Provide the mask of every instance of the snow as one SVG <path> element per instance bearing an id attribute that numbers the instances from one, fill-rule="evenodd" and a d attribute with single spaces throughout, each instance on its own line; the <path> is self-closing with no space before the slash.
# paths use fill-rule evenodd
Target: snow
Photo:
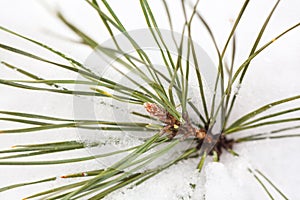
<path id="1" fill-rule="evenodd" d="M 236 179 L 234 179 L 230 173 L 230 169 L 226 168 L 224 164 L 220 163 L 210 163 L 206 166 L 205 170 L 205 174 L 206 182 L 204 186 L 205 190 L 205 198 L 208 199 L 224 199 L 228 200 L 232 199 L 236 200 L 241 199 L 247 199 L 247 197 L 244 192 L 242 188 L 238 185 Z"/>
<path id="2" fill-rule="evenodd" d="M 193 159 L 183 161 L 173 166 L 139 186 L 134 188 L 124 188 L 107 196 L 104 200 L 119 200 L 123 199 L 138 200 L 142 199 L 149 200 L 216 200 L 220 199 L 229 200 L 268 199 L 267 195 L 246 168 L 258 169 L 265 173 L 290 199 L 300 199 L 299 187 L 300 183 L 300 177 L 298 173 L 300 166 L 299 156 L 300 151 L 299 138 L 271 140 L 239 144 L 234 148 L 241 156 L 237 158 L 225 152 L 220 163 L 207 162 L 200 174 L 194 169 L 199 160 Z M 233 119 L 258 107 L 269 102 L 295 95 L 300 93 L 300 65 L 300 32 L 298 28 L 283 38 L 275 42 L 272 47 L 261 54 L 258 58 L 254 60 L 243 84 L 239 90 L 239 103 L 233 113 Z M 16 31 L 35 38 L 53 46 L 83 61 L 90 55 L 91 51 L 84 47 L 79 47 L 71 41 L 62 41 L 65 36 L 70 36 L 76 41 L 76 37 L 48 14 L 38 1 L 2 0 L 0 11 L 0 24 Z M 73 98 L 54 94 L 35 92 L 29 92 L 0 85 L 0 110 L 7 110 L 22 111 L 43 114 L 50 114 L 54 116 L 73 117 Z M 10 184 L 76 172 L 97 169 L 100 164 L 94 160 L 80 164 L 72 164 L 65 166 L 38 167 L 24 166 L 0 166 L 0 187 Z M 238 50 L 236 63 L 241 63 L 246 57 L 257 34 L 258 30 L 275 0 L 252 0 L 238 31 L 237 40 Z M 230 20 L 236 16 L 243 0 L 202 0 L 200 4 L 200 10 L 209 22 L 220 46 L 226 42 L 225 37 L 231 26 Z M 46 1 L 52 5 L 57 5 L 77 24 L 84 28 L 100 41 L 105 41 L 109 36 L 101 31 L 97 18 L 97 14 L 90 12 L 88 7 L 81 1 L 68 0 L 60 1 Z M 291 25 L 300 22 L 300 0 L 287 0 L 281 2 L 262 40 L 262 44 L 268 41 Z M 50 138 L 54 141 L 65 139 L 78 139 L 78 134 L 70 130 L 60 130 L 59 133 L 52 131 L 44 131 L 40 134 L 16 135 L 1 135 L 0 149 L 8 148 L 13 145 L 20 144 L 44 142 Z M 74 77 L 74 75 L 62 70 L 58 73 L 55 69 L 34 61 L 11 55 L 4 51 L 0 50 L 0 59 L 21 66 L 48 77 Z M 129 2 L 113 0 L 112 3 L 123 17 L 127 17 L 129 30 L 145 27 L 144 19 L 135 17 L 136 12 L 123 11 Z M 42 184 L 32 187 L 25 187 L 0 194 L 0 200 L 21 199 L 25 195 L 50 188 L 48 184 Z M 29 44 L 0 32 L 1 43 L 14 45 L 24 48 L 28 48 L 34 52 L 51 59 L 58 58 Z M 197 40 L 213 59 L 217 60 L 214 50 L 207 34 L 200 32 Z M 22 78 L 14 72 L 1 66 L 0 77 L 8 79 Z M 133 146 L 140 143 L 127 138 L 119 144 L 123 147 L 126 145 Z M 182 19 L 178 17 L 175 21 L 175 29 L 180 31 Z M 50 183 L 50 186 L 57 186 L 67 182 L 58 178 L 58 181 Z M 11 124 L 0 122 L 0 128 L 10 128 Z M 171 5 L 173 14 L 179 5 L 179 1 Z M 138 10 L 138 2 L 132 1 L 132 9 Z M 151 1 L 154 7 L 160 8 L 159 1 Z M 163 28 L 168 28 L 167 21 L 160 21 Z M 298 101 L 289 105 L 289 107 L 300 106 Z M 64 157 L 79 156 L 75 153 Z M 276 200 L 282 197 L 274 195 Z M 81 155 L 89 155 L 88 151 Z M 249 130 L 248 134 L 254 133 Z"/>

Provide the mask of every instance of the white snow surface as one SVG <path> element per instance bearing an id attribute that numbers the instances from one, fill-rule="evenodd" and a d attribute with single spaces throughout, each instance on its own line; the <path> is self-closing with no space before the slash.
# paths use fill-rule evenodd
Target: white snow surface
<path id="1" fill-rule="evenodd" d="M 195 169 L 199 159 L 185 160 L 173 166 L 135 188 L 124 188 L 107 196 L 104 200 L 189 200 L 237 200 L 268 199 L 267 195 L 247 169 L 259 169 L 268 177 L 292 200 L 300 199 L 299 187 L 300 183 L 299 171 L 300 167 L 300 138 L 266 140 L 236 145 L 234 150 L 239 153 L 240 157 L 234 157 L 228 153 L 224 153 L 219 163 L 207 161 L 200 175 Z M 64 37 L 70 37 L 76 41 L 75 36 L 45 10 L 41 2 L 46 2 L 49 7 L 61 9 L 74 22 L 79 25 L 101 42 L 109 38 L 98 25 L 98 17 L 83 1 L 77 0 L 43 1 L 1 0 L 0 7 L 0 25 L 34 38 L 52 46 L 80 60 L 84 61 L 91 52 L 88 48 L 75 44 L 71 41 L 64 41 Z M 300 27 L 274 43 L 273 45 L 254 60 L 239 93 L 239 102 L 233 114 L 233 118 L 239 116 L 269 102 L 295 95 L 300 93 Z M 26 91 L 0 85 L 0 110 L 21 111 L 63 117 L 73 117 L 72 97 L 40 92 Z M 61 175 L 81 171 L 97 169 L 99 163 L 92 161 L 79 164 L 74 164 L 55 166 L 0 166 L 0 188 L 15 183 L 38 180 L 42 178 Z M 237 32 L 237 47 L 238 51 L 236 63 L 241 63 L 247 56 L 259 29 L 275 1 L 271 0 L 252 0 Z M 201 0 L 199 9 L 210 24 L 220 47 L 224 45 L 231 26 L 230 20 L 234 19 L 243 3 L 243 0 Z M 300 22 L 300 0 L 286 0 L 281 2 L 262 40 L 261 45 L 270 40 L 290 26 Z M 78 138 L 77 134 L 70 130 L 61 130 L 57 131 L 43 131 L 39 134 L 15 135 L 0 135 L 0 149 L 8 148 L 16 144 L 39 143 L 51 140 L 55 141 Z M 73 74 L 62 70 L 58 72 L 56 68 L 34 61 L 10 54 L 0 49 L 0 60 L 6 61 L 47 77 L 66 77 L 73 78 Z M 127 19 L 126 24 L 129 30 L 146 27 L 138 5 L 138 1 L 124 1 L 112 0 L 111 2 L 123 18 Z M 46 51 L 41 50 L 30 44 L 0 31 L 0 39 L 1 43 L 28 49 L 33 52 L 51 59 L 58 59 Z M 18 200 L 30 194 L 49 188 L 49 183 L 33 186 L 29 186 L 6 192 L 0 194 L 0 200 Z M 197 40 L 213 59 L 217 60 L 214 50 L 207 34 L 200 32 Z M 182 20 L 176 12 L 180 7 L 179 1 L 169 0 L 173 13 L 175 25 L 175 30 L 180 30 Z M 0 79 L 16 79 L 22 77 L 16 73 L 1 66 Z M 160 1 L 150 1 L 153 8 L 159 8 L 153 12 L 159 15 Z M 68 181 L 59 179 L 55 182 L 51 182 L 50 187 L 55 187 Z M 7 129 L 12 127 L 11 123 L 0 122 L 0 129 Z M 160 20 L 161 27 L 168 29 L 168 23 L 164 20 Z M 74 153 L 62 155 L 61 159 L 79 155 Z M 299 100 L 288 107 L 299 107 Z M 275 199 L 282 199 L 272 188 Z M 88 155 L 88 152 L 81 152 L 82 155 Z M 295 113 L 295 117 L 299 117 L 299 113 Z M 56 155 L 49 157 L 55 159 Z M 250 131 L 246 133 L 257 133 Z"/>

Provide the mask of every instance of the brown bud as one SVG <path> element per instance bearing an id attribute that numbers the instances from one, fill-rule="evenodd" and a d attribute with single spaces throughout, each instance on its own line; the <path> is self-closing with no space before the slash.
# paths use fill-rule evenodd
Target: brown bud
<path id="1" fill-rule="evenodd" d="M 148 113 L 152 116 L 157 118 L 163 122 L 165 122 L 165 124 L 168 118 L 168 112 L 163 108 L 162 108 L 154 103 L 150 103 L 146 102 L 148 103 L 144 103 L 144 106 Z"/>
<path id="2" fill-rule="evenodd" d="M 197 129 L 199 130 L 196 130 L 196 136 L 198 139 L 202 139 L 205 138 L 206 134 L 205 130 L 201 129 Z"/>

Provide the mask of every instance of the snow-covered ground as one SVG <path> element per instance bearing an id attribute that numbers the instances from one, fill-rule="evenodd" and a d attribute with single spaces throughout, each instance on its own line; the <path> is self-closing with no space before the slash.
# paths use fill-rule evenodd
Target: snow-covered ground
<path id="1" fill-rule="evenodd" d="M 179 163 L 134 189 L 123 189 L 106 197 L 106 200 L 121 200 L 125 199 L 136 200 L 145 199 L 170 200 L 185 199 L 227 200 L 268 199 L 267 195 L 247 170 L 248 167 L 260 169 L 268 177 L 292 200 L 300 199 L 299 187 L 300 183 L 299 169 L 300 138 L 270 140 L 240 144 L 234 147 L 240 155 L 239 159 L 224 153 L 220 163 L 207 163 L 202 173 L 197 173 L 195 169 L 198 161 L 193 159 Z M 254 61 L 239 94 L 239 103 L 234 112 L 235 117 L 250 111 L 265 103 L 295 95 L 300 93 L 300 27 L 277 41 Z M 70 37 L 76 41 L 75 36 L 60 23 L 42 6 L 44 1 L 24 0 L 0 0 L 0 25 L 34 38 L 52 46 L 83 61 L 90 55 L 91 50 L 63 38 Z M 0 85 L 0 110 L 20 111 L 57 116 L 68 117 L 73 117 L 73 97 L 40 92 L 26 91 Z M 60 166 L 0 166 L 0 187 L 11 184 L 64 174 L 96 168 L 98 163 L 92 161 L 83 163 Z M 259 29 L 275 1 L 271 0 L 252 0 L 238 29 L 237 38 L 238 50 L 236 63 L 241 63 L 246 57 L 257 34 Z M 231 21 L 237 14 L 243 3 L 243 0 L 201 0 L 199 9 L 210 24 L 220 46 L 223 46 L 230 29 Z M 74 22 L 84 29 L 101 42 L 107 40 L 109 36 L 101 30 L 97 16 L 83 1 L 77 0 L 47 1 L 51 8 L 60 8 Z M 281 2 L 262 40 L 261 45 L 270 40 L 290 26 L 300 22 L 300 0 L 286 0 Z M 15 135 L 0 135 L 0 149 L 8 148 L 16 144 L 37 143 L 51 140 L 55 141 L 79 137 L 71 130 L 61 130 L 57 131 L 44 131 L 39 134 Z M 28 69 L 45 77 L 74 77 L 74 75 L 62 70 L 58 71 L 53 67 L 0 50 L 0 60 Z M 121 18 L 126 20 L 125 24 L 130 30 L 147 27 L 138 6 L 140 1 L 125 1 L 111 0 Z M 30 44 L 0 31 L 0 42 L 27 49 L 42 56 L 52 59 L 58 59 L 45 51 L 41 50 Z M 42 184 L 37 186 L 23 188 L 0 194 L 0 200 L 14 200 L 20 199 L 29 193 L 47 189 L 49 185 Z M 215 60 L 216 56 L 208 35 L 203 32 L 199 31 L 199 38 L 195 39 L 210 55 Z M 175 30 L 180 30 L 182 19 L 176 11 L 180 9 L 179 1 L 169 0 L 173 14 Z M 22 77 L 1 65 L 0 75 L 1 79 L 16 79 Z M 161 7 L 160 1 L 149 1 L 158 16 L 164 18 L 159 11 Z M 9 123 L 0 122 L 0 129 L 6 129 L 13 126 Z M 159 23 L 162 28 L 168 29 L 167 22 L 162 19 Z M 55 186 L 63 183 L 63 179 L 50 185 Z M 288 106 L 296 107 L 300 105 L 298 101 Z M 274 195 L 276 200 L 281 197 Z"/>

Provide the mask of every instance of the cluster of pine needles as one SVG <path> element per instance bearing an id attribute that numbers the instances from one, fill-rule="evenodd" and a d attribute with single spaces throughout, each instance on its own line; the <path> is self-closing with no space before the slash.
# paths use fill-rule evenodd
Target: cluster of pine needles
<path id="1" fill-rule="evenodd" d="M 243 63 L 236 67 L 234 63 L 236 51 L 236 30 L 250 1 L 246 0 L 234 22 L 223 48 L 219 48 L 209 25 L 197 9 L 199 0 L 193 5 L 182 0 L 181 3 L 185 21 L 181 34 L 188 36 L 188 44 L 180 40 L 177 45 L 177 56 L 172 55 L 167 46 L 160 31 L 156 18 L 147 0 L 139 0 L 145 20 L 152 35 L 156 42 L 168 74 L 163 74 L 154 66 L 147 54 L 127 31 L 118 15 L 106 0 L 86 0 L 87 4 L 96 12 L 112 38 L 118 33 L 123 33 L 135 50 L 136 56 L 123 51 L 115 40 L 115 49 L 102 46 L 58 12 L 57 17 L 80 38 L 83 44 L 99 51 L 115 60 L 120 65 L 132 71 L 148 84 L 147 88 L 124 74 L 126 78 L 139 88 L 138 90 L 98 75 L 82 63 L 45 44 L 1 26 L 0 30 L 16 37 L 34 44 L 65 60 L 67 64 L 60 63 L 40 56 L 29 51 L 4 44 L 0 44 L 1 49 L 33 59 L 71 72 L 81 76 L 83 80 L 55 80 L 45 79 L 10 63 L 2 60 L 2 65 L 12 69 L 28 78 L 28 80 L 0 80 L 0 84 L 27 90 L 52 92 L 66 95 L 89 96 L 100 98 L 110 98 L 128 104 L 135 104 L 143 107 L 146 113 L 132 112 L 127 114 L 144 118 L 145 123 L 135 122 L 122 122 L 99 120 L 77 120 L 27 113 L 7 111 L 0 111 L 2 116 L 0 120 L 30 125 L 20 129 L 1 130 L 0 134 L 23 134 L 48 130 L 68 128 L 114 131 L 152 131 L 142 144 L 130 148 L 93 156 L 59 160 L 24 160 L 23 158 L 62 152 L 68 152 L 86 148 L 86 143 L 78 141 L 64 141 L 52 143 L 16 145 L 11 149 L 1 150 L 0 165 L 49 165 L 75 163 L 121 154 L 122 158 L 107 168 L 60 176 L 65 179 L 82 178 L 82 180 L 71 183 L 29 196 L 23 199 L 60 199 L 64 200 L 86 198 L 93 200 L 100 199 L 121 188 L 140 184 L 180 161 L 191 158 L 199 158 L 199 163 L 196 167 L 200 172 L 208 156 L 213 156 L 213 160 L 218 162 L 222 151 L 227 151 L 235 156 L 239 154 L 233 151 L 234 144 L 271 138 L 299 137 L 295 134 L 286 134 L 285 132 L 300 128 L 300 126 L 290 126 L 262 133 L 254 134 L 242 137 L 237 134 L 245 130 L 255 129 L 260 127 L 299 121 L 299 118 L 277 118 L 300 110 L 299 107 L 291 108 L 265 115 L 275 107 L 300 99 L 300 95 L 274 101 L 260 107 L 240 117 L 231 123 L 230 119 L 238 97 L 235 87 L 241 85 L 249 69 L 252 60 L 277 40 L 300 25 L 296 24 L 278 35 L 265 44 L 259 45 L 262 37 L 270 20 L 280 1 L 276 2 L 260 30 L 248 56 Z M 199 20 L 210 36 L 218 57 L 218 65 L 213 96 L 210 100 L 207 97 L 200 66 L 195 49 L 191 28 L 194 20 Z M 248 169 L 266 192 L 270 199 L 275 199 L 268 188 L 272 188 L 285 199 L 287 198 L 263 173 L 256 169 Z M 181 143 L 190 143 L 194 143 L 174 158 L 153 168 L 142 170 L 146 166 L 166 155 Z M 196 98 L 200 99 L 201 105 L 197 106 L 190 100 L 189 91 L 189 81 L 190 73 L 196 74 L 197 79 L 198 93 Z M 33 182 L 27 182 L 0 188 L 1 192 L 29 185 L 53 181 L 58 178 L 53 177 Z M 162 0 L 168 19 L 171 31 L 174 28 L 167 0 Z M 90 91 L 78 91 L 67 88 L 70 86 L 83 85 L 89 86 Z M 216 122 L 221 125 L 220 133 L 213 133 Z M 229 53 L 232 61 L 226 62 L 225 53 Z M 189 118 L 189 112 L 194 112 L 198 118 Z M 146 66 L 147 72 L 139 69 L 138 64 Z M 183 47 L 188 49 L 187 55 L 181 55 Z M 97 148 L 98 142 L 88 146 Z M 191 68 L 189 60 L 193 61 L 195 66 Z M 191 13 L 186 12 L 188 8 L 192 9 Z M 227 50 L 232 45 L 231 51 Z M 149 119 L 153 120 L 150 125 Z M 184 60 L 184 56 L 189 59 Z"/>

